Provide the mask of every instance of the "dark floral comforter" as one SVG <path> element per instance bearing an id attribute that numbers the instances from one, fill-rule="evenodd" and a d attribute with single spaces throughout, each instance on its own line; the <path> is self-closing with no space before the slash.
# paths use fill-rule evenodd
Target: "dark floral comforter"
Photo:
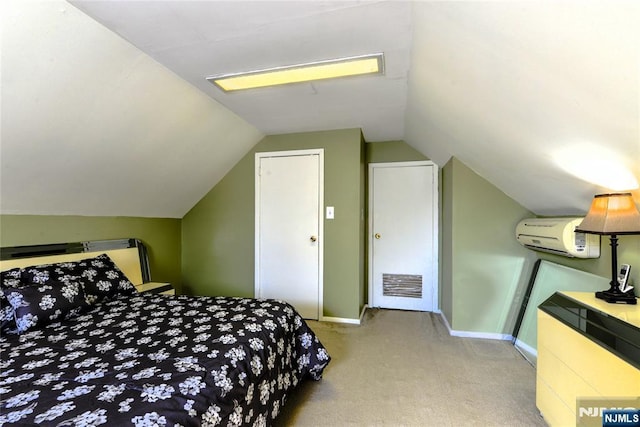
<path id="1" fill-rule="evenodd" d="M 319 379 L 331 358 L 314 334 L 291 306 L 281 301 L 215 297 L 199 297 L 140 294 L 103 301 L 79 316 L 16 335 L 6 334 L 0 338 L 0 425 L 113 426 L 163 426 L 270 425 L 286 402 L 287 394 L 304 378 Z"/>

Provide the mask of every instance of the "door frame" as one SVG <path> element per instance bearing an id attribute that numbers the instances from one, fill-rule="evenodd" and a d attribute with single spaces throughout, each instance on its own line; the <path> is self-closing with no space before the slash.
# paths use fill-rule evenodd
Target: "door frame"
<path id="1" fill-rule="evenodd" d="M 319 168 L 318 179 L 318 244 L 318 307 L 317 320 L 321 320 L 323 316 L 323 290 L 324 286 L 323 277 L 324 229 L 324 149 L 309 149 L 305 150 L 295 150 L 264 152 L 255 152 L 255 205 L 254 209 L 255 213 L 254 256 L 254 294 L 257 299 L 260 294 L 260 247 L 259 243 L 260 235 L 260 162 L 261 158 L 302 156 L 313 155 L 318 155 Z"/>
<path id="2" fill-rule="evenodd" d="M 374 307 L 373 302 L 373 224 L 373 173 L 376 168 L 402 167 L 423 166 L 432 166 L 432 215 L 433 221 L 432 230 L 433 236 L 432 251 L 433 255 L 431 268 L 432 274 L 430 281 L 432 289 L 432 302 L 433 312 L 440 312 L 439 301 L 439 190 L 439 176 L 438 167 L 433 161 L 403 161 L 401 162 L 391 162 L 369 163 L 368 178 L 368 230 L 367 234 L 368 260 L 368 303 L 369 307 Z"/>

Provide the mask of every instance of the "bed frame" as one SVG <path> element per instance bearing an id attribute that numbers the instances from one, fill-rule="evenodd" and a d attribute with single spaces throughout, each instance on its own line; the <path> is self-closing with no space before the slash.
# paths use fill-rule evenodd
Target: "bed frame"
<path id="1" fill-rule="evenodd" d="M 107 240 L 26 246 L 8 247 L 0 248 L 0 272 L 13 268 L 55 263 L 76 261 L 97 256 L 106 252 L 118 267 L 137 288 L 141 288 L 143 284 L 151 281 L 150 271 L 146 246 L 138 239 L 117 239 L 115 240 Z"/>

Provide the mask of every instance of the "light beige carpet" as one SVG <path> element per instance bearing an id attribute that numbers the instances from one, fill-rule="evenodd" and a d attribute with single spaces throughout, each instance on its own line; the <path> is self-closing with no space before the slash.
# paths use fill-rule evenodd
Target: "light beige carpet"
<path id="1" fill-rule="evenodd" d="M 277 426 L 374 426 L 378 425 L 411 426 L 545 426 L 535 406 L 535 370 L 508 342 L 491 340 L 450 337 L 439 314 L 375 309 L 368 309 L 361 326 L 319 322 L 308 322 L 333 357 L 320 382 L 304 381 L 290 398 L 277 421 Z"/>

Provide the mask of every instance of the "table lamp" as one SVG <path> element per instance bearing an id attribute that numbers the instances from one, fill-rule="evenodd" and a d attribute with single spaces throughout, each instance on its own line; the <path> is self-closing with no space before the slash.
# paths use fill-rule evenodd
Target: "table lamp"
<path id="1" fill-rule="evenodd" d="M 631 193 L 613 193 L 609 194 L 601 194 L 594 196 L 589 212 L 575 230 L 577 232 L 610 236 L 612 268 L 610 287 L 608 290 L 596 292 L 595 297 L 613 303 L 621 302 L 631 304 L 636 304 L 636 298 L 632 290 L 628 292 L 622 292 L 619 288 L 617 277 L 617 257 L 618 235 L 640 234 L 640 214 L 633 200 Z"/>

